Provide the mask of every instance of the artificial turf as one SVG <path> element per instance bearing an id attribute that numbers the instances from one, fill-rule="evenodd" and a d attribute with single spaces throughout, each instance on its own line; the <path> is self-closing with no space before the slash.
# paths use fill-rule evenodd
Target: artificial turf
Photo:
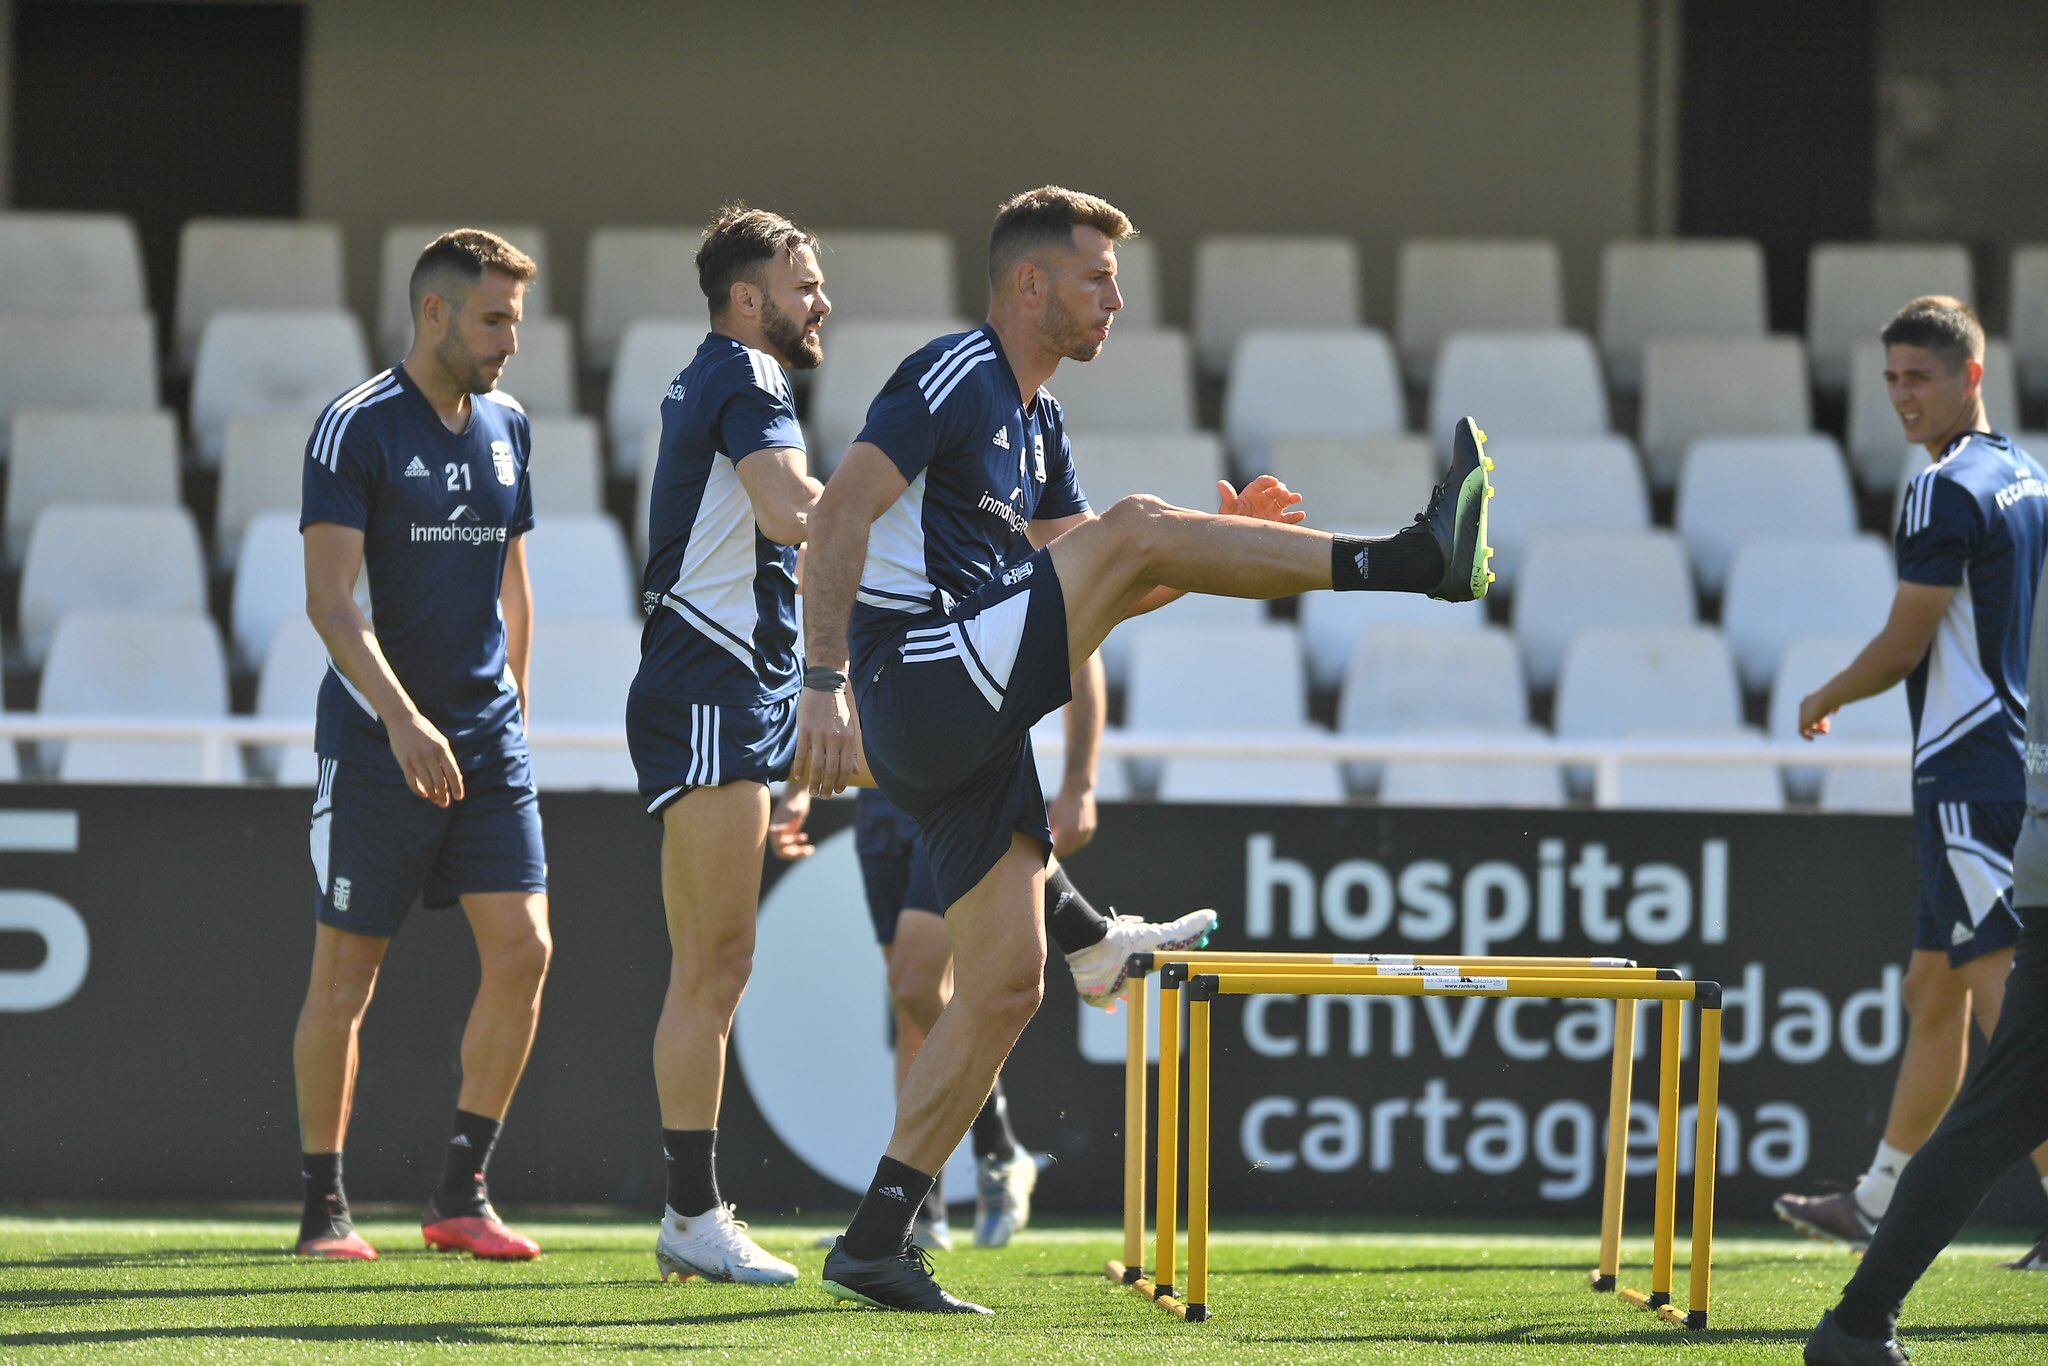
<path id="1" fill-rule="evenodd" d="M 1214 1243 L 1211 1323 L 1184 1325 L 1101 1277 L 1120 1240 L 1107 1225 L 1037 1225 L 1003 1251 L 962 1250 L 939 1257 L 941 1283 L 998 1311 L 993 1319 L 899 1315 L 835 1304 L 817 1286 L 819 1223 L 755 1225 L 760 1241 L 803 1269 L 799 1285 L 778 1290 L 655 1282 L 651 1219 L 519 1220 L 547 1249 L 533 1264 L 490 1264 L 422 1250 L 416 1223 L 395 1216 L 362 1225 L 385 1256 L 375 1264 L 306 1263 L 287 1256 L 288 1215 L 0 1214 L 0 1361 L 92 1354 L 162 1361 L 312 1359 L 404 1361 L 488 1354 L 494 1359 L 637 1358 L 704 1349 L 792 1360 L 1133 1359 L 1152 1352 L 1211 1359 L 1350 1359 L 1370 1361 L 1789 1361 L 1852 1267 L 1846 1253 L 1767 1229 L 1731 1229 L 1717 1246 L 1710 1331 L 1692 1336 L 1586 1288 L 1592 1240 L 1582 1230 L 1478 1226 L 1429 1221 L 1279 1226 L 1221 1223 Z M 1998 1264 L 2026 1239 L 1976 1237 L 1946 1254 L 1915 1293 L 1903 1331 L 1919 1362 L 2048 1361 L 2048 1275 L 2006 1272 Z M 1626 1246 L 1623 1284 L 1645 1284 L 1646 1239 Z"/>

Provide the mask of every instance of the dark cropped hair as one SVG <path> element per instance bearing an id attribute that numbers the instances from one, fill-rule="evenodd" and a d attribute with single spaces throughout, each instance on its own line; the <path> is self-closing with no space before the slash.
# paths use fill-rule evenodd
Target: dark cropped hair
<path id="1" fill-rule="evenodd" d="M 409 280 L 410 309 L 416 314 L 428 293 L 449 294 L 452 288 L 473 286 L 487 270 L 496 271 L 522 282 L 531 282 L 539 271 L 533 259 L 496 234 L 481 229 L 463 228 L 445 233 L 427 246 L 416 263 Z"/>
<path id="2" fill-rule="evenodd" d="M 1075 226 L 1092 226 L 1115 243 L 1121 243 L 1138 234 L 1127 214 L 1102 198 L 1049 184 L 1014 196 L 1000 204 L 989 242 L 989 266 L 991 285 L 997 285 L 1018 260 L 1047 247 L 1070 248 Z"/>
<path id="3" fill-rule="evenodd" d="M 1912 300 L 1897 312 L 1880 334 L 1885 346 L 1900 344 L 1922 347 L 1936 354 L 1951 372 L 1958 371 L 1967 360 L 1983 361 L 1985 353 L 1985 333 L 1980 320 L 1971 308 L 1958 299 L 1947 296 L 1922 296 Z"/>
<path id="4" fill-rule="evenodd" d="M 704 231 L 696 261 L 700 285 L 715 319 L 728 308 L 731 286 L 740 281 L 757 281 L 763 263 L 807 246 L 816 249 L 819 238 L 780 215 L 735 202 L 722 207 Z"/>

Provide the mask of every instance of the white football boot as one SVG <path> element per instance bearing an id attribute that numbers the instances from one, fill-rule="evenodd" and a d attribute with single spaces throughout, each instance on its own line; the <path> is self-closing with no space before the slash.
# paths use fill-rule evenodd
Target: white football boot
<path id="1" fill-rule="evenodd" d="M 1039 1170 L 1037 1160 L 1020 1146 L 1009 1159 L 990 1157 L 977 1159 L 977 1189 L 973 1244 L 978 1248 L 1001 1248 L 1029 1223 L 1032 1197 Z"/>
<path id="2" fill-rule="evenodd" d="M 1133 953 L 1191 949 L 1205 945 L 1217 922 L 1217 912 L 1204 908 L 1164 923 L 1151 923 L 1131 915 L 1113 915 L 1104 940 L 1065 956 L 1081 998 L 1089 1005 L 1106 1008 L 1113 1004 L 1126 979 L 1128 957 Z"/>
<path id="3" fill-rule="evenodd" d="M 798 1268 L 762 1249 L 749 1235 L 746 1223 L 735 1218 L 732 1205 L 724 1204 L 695 1217 L 684 1217 L 666 1208 L 657 1237 L 656 1257 L 662 1280 L 687 1280 L 694 1276 L 717 1282 L 778 1286 L 793 1284 L 798 1278 Z"/>

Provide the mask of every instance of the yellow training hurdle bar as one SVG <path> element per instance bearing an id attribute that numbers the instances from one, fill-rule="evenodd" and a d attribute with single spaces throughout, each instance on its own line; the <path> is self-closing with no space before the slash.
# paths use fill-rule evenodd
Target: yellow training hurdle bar
<path id="1" fill-rule="evenodd" d="M 1209 1003 L 1220 994 L 1467 995 L 1615 1000 L 1616 1007 L 1600 1258 L 1590 1282 L 1678 1326 L 1705 1329 L 1709 1298 L 1721 1011 L 1719 983 L 1679 981 L 1670 969 L 1642 968 L 1618 959 L 1496 958 L 1447 957 L 1419 962 L 1407 955 L 1243 954 L 1216 952 L 1133 956 L 1127 1000 L 1125 1260 L 1108 1264 L 1105 1272 L 1185 1320 L 1208 1319 Z M 1618 1286 L 1619 1250 L 1629 1096 L 1632 1082 L 1635 1001 L 1661 1001 L 1658 1155 L 1651 1291 L 1646 1293 Z M 1672 1305 L 1680 1008 L 1689 999 L 1700 1011 L 1700 1034 L 1690 1304 L 1683 1314 Z M 1163 992 L 1160 1049 L 1157 1250 L 1152 1278 L 1142 1270 L 1145 1129 L 1144 1078 L 1146 1043 L 1143 975 L 1157 960 Z M 1173 1286 L 1179 1167 L 1179 991 L 1184 984 L 1189 994 L 1189 1285 L 1185 1298 Z"/>

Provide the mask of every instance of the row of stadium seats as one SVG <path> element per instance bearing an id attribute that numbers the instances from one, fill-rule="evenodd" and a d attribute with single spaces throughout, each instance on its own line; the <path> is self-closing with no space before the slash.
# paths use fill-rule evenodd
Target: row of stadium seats
<path id="1" fill-rule="evenodd" d="M 1357 736 L 1466 741 L 1532 736 L 1521 658 L 1508 632 L 1447 611 L 1448 623 L 1386 621 L 1359 630 L 1348 651 L 1336 731 Z M 1562 660 L 1554 734 L 1569 739 L 1754 738 L 1743 724 L 1735 660 L 1719 632 L 1687 629 L 1595 629 L 1576 635 Z M 1103 765 L 1102 796 L 1120 800 L 1144 793 L 1185 801 L 1336 801 L 1374 795 L 1389 803 L 1555 804 L 1589 793 L 1590 775 L 1551 763 L 1398 761 L 1389 764 L 1188 758 Z M 1319 734 L 1305 707 L 1300 631 L 1287 623 L 1161 624 L 1130 642 L 1129 730 L 1200 735 L 1221 715 L 1259 717 L 1261 733 Z M 226 663 L 214 625 L 201 614 L 84 611 L 66 614 L 55 630 L 43 681 L 46 713 L 185 718 L 227 715 Z M 1621 766 L 1622 805 L 1776 809 L 1789 797 L 1831 809 L 1902 809 L 1911 799 L 1904 769 L 1787 770 L 1739 764 L 1682 766 L 1634 763 Z M 535 635 L 531 680 L 537 707 L 558 724 L 617 728 L 637 658 L 638 628 L 629 621 L 541 616 Z M 93 740 L 30 747 L 34 772 L 68 781 L 190 782 L 203 776 L 201 749 L 189 741 Z M 254 708 L 260 718 L 303 720 L 326 665 L 324 647 L 303 617 L 285 619 L 264 646 Z M 1794 637 L 1781 653 L 1771 679 L 1769 733 L 1782 739 L 1795 734 L 1797 701 L 1853 654 L 1860 636 L 1823 634 Z M 621 749 L 540 747 L 534 757 L 537 780 L 551 790 L 634 788 L 632 765 Z M 290 745 L 233 755 L 224 776 L 310 786 L 316 770 L 311 748 Z M 1838 738 L 1898 742 L 1908 738 L 1902 694 L 1897 689 L 1841 713 Z M 1039 760 L 1055 782 L 1064 741 L 1059 715 L 1038 728 Z M 19 776 L 13 746 L 0 746 L 0 777 Z M 1197 695 L 1183 681 L 1197 668 L 1206 682 Z"/>
<path id="2" fill-rule="evenodd" d="M 1661 336 L 1761 337 L 1765 332 L 1764 257 L 1754 241 L 1612 241 L 1601 250 L 1598 336 L 1612 380 L 1626 393 L 1637 387 L 1643 343 Z M 1365 319 L 1363 274 L 1357 242 L 1344 236 L 1211 236 L 1195 243 L 1189 310 L 1196 353 L 1205 374 L 1222 374 L 1242 333 L 1265 327 L 1356 327 Z M 1394 338 L 1407 376 L 1427 380 L 1444 340 L 1458 331 L 1557 330 L 1565 325 L 1562 252 L 1549 240 L 1414 239 L 1400 246 L 1393 284 Z M 180 233 L 171 357 L 181 374 L 195 365 L 206 321 L 218 312 L 242 309 L 338 309 L 344 305 L 343 239 L 339 225 L 319 221 L 194 219 Z M 1961 244 L 1829 243 L 1811 249 L 1806 337 L 1820 389 L 1834 395 L 1846 387 L 1855 344 L 1873 335 L 1899 303 L 1920 292 L 1975 298 L 1971 257 Z M 117 312 L 143 308 L 142 262 L 133 225 L 116 215 L 0 213 L 0 311 Z M 694 228 L 604 226 L 587 240 L 582 326 L 587 364 L 610 369 L 631 322 L 647 317 L 699 317 Z M 823 231 L 828 292 L 848 319 L 942 319 L 962 315 L 954 242 L 939 231 Z M 2016 248 L 2011 264 L 2010 326 L 2029 395 L 2048 396 L 2048 244 Z M 401 223 L 384 232 L 377 298 L 377 350 L 395 357 L 410 335 L 404 285 L 414 260 L 439 225 Z M 1130 326 L 1160 323 L 1161 271 L 1152 245 L 1141 236 L 1120 252 Z M 549 314 L 548 237 L 536 224 L 493 225 L 543 264 L 527 312 Z"/>

